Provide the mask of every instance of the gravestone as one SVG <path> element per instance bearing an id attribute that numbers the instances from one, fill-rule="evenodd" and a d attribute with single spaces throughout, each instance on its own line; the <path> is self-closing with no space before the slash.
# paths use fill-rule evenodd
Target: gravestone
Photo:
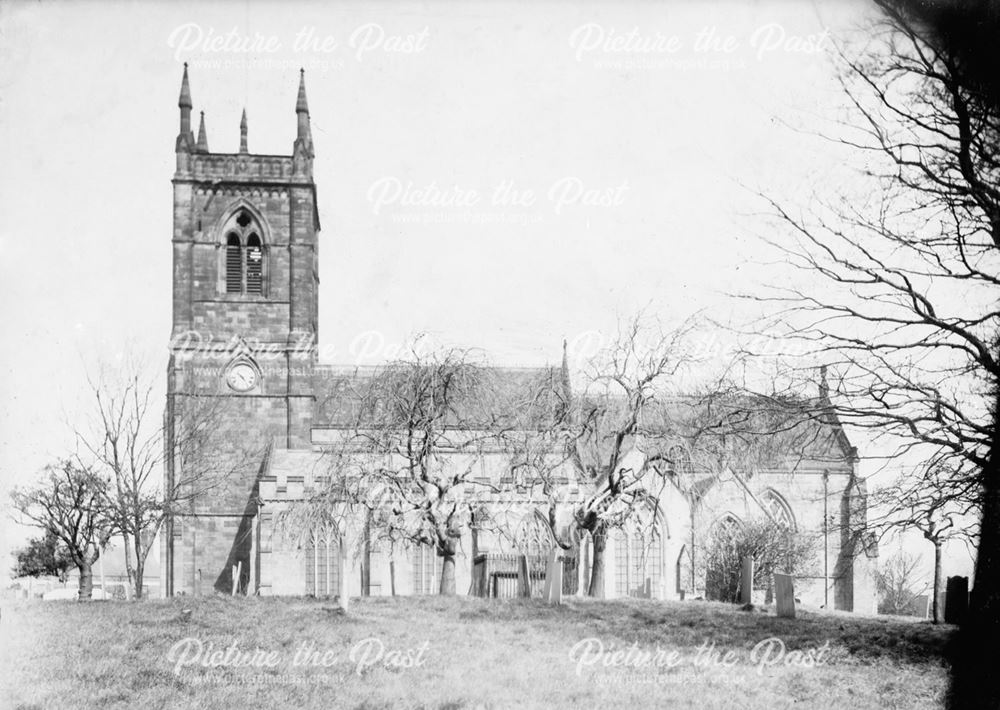
<path id="1" fill-rule="evenodd" d="M 952 576 L 947 579 L 944 615 L 944 623 L 961 624 L 967 613 L 969 600 L 968 577 Z"/>
<path id="2" fill-rule="evenodd" d="M 795 618 L 795 605 L 793 577 L 791 575 L 774 573 L 774 581 L 776 605 L 776 612 L 779 617 Z"/>
<path id="3" fill-rule="evenodd" d="M 531 598 L 531 585 L 528 568 L 527 557 L 523 554 L 518 556 L 518 596 L 524 598 Z"/>
<path id="4" fill-rule="evenodd" d="M 546 574 L 546 591 L 545 598 L 548 603 L 561 604 L 562 588 L 562 557 L 559 549 L 554 549 L 550 555 L 548 568 Z"/>
<path id="5" fill-rule="evenodd" d="M 916 616 L 924 619 L 928 618 L 931 606 L 931 595 L 922 594 L 914 597 L 907 606 L 906 611 L 907 615 Z"/>
<path id="6" fill-rule="evenodd" d="M 754 564 L 752 556 L 745 556 L 742 563 L 740 586 L 740 602 L 743 604 L 751 604 L 752 600 L 754 569 Z"/>

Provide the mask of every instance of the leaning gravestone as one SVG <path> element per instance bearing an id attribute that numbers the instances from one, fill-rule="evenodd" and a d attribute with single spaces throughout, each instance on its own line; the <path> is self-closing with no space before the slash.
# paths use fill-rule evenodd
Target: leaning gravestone
<path id="1" fill-rule="evenodd" d="M 961 624 L 967 614 L 969 597 L 967 577 L 954 576 L 947 579 L 944 615 L 944 623 Z"/>
<path id="2" fill-rule="evenodd" d="M 752 604 L 752 597 L 754 570 L 754 564 L 752 556 L 745 556 L 742 563 L 740 586 L 740 602 L 743 604 Z"/>
<path id="3" fill-rule="evenodd" d="M 776 612 L 779 617 L 795 618 L 795 603 L 793 578 L 791 575 L 774 573 L 774 581 L 776 605 Z"/>
<path id="4" fill-rule="evenodd" d="M 518 556 L 518 596 L 524 598 L 531 598 L 531 586 L 529 570 L 526 556 L 522 554 Z"/>

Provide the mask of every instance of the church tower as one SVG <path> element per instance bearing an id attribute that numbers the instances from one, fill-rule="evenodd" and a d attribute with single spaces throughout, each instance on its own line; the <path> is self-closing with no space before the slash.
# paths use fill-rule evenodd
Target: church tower
<path id="1" fill-rule="evenodd" d="M 257 482 L 272 447 L 293 449 L 309 445 L 315 406 L 314 378 L 317 355 L 318 278 L 317 255 L 319 225 L 313 169 L 314 154 L 304 76 L 301 72 L 296 107 L 297 125 L 291 155 L 267 155 L 250 153 L 246 110 L 240 123 L 240 147 L 237 153 L 214 153 L 209 150 L 204 111 L 200 115 L 197 139 L 192 130 L 192 100 L 186 63 L 179 98 L 180 126 L 176 141 L 176 169 L 173 180 L 173 318 L 167 381 L 165 489 L 174 501 L 163 533 L 163 584 L 166 595 L 231 591 L 235 568 L 241 589 L 253 588 L 254 519 L 258 503 Z"/>

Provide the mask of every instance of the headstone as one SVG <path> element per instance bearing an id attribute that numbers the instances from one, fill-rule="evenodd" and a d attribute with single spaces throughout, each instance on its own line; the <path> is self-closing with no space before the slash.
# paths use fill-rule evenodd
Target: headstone
<path id="1" fill-rule="evenodd" d="M 753 557 L 749 555 L 743 558 L 742 564 L 740 586 L 740 602 L 743 604 L 752 604 L 754 569 Z"/>
<path id="2" fill-rule="evenodd" d="M 791 575 L 775 573 L 774 578 L 776 605 L 776 612 L 779 617 L 795 618 L 795 605 L 793 577 Z"/>
<path id="3" fill-rule="evenodd" d="M 543 598 L 547 600 L 551 597 L 555 573 L 554 571 L 555 567 L 559 562 L 560 552 L 559 548 L 555 548 L 550 551 L 546 565 L 545 584 L 543 590 Z"/>
<path id="4" fill-rule="evenodd" d="M 969 600 L 968 577 L 952 576 L 947 579 L 944 615 L 944 623 L 961 624 L 967 613 Z"/>
<path id="5" fill-rule="evenodd" d="M 552 551 L 546 576 L 546 584 L 547 588 L 546 601 L 553 604 L 561 604 L 562 592 L 562 581 L 563 561 L 559 550 L 557 549 Z"/>
<path id="6" fill-rule="evenodd" d="M 531 598 L 531 585 L 528 568 L 527 557 L 524 555 L 518 555 L 518 596 L 524 598 Z"/>
<path id="7" fill-rule="evenodd" d="M 922 594 L 914 597 L 907 606 L 907 615 L 915 616 L 926 619 L 929 615 L 929 611 L 931 607 L 931 595 Z"/>

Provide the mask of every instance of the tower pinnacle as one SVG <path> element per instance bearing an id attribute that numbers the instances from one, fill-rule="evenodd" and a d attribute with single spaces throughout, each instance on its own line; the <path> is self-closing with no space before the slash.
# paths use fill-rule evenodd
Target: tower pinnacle
<path id="1" fill-rule="evenodd" d="M 206 153 L 209 152 L 207 141 L 207 135 L 205 125 L 205 115 L 204 111 L 200 111 L 200 122 L 196 147 L 198 151 Z"/>
<path id="2" fill-rule="evenodd" d="M 300 68 L 300 82 L 298 92 L 296 107 L 296 112 L 309 114 L 304 76 L 304 68 Z"/>
<path id="3" fill-rule="evenodd" d="M 190 109 L 193 107 L 190 90 L 188 74 L 188 65 L 185 61 L 184 66 L 181 89 L 179 99 L 178 106 L 183 109 L 185 108 Z"/>
<path id="4" fill-rule="evenodd" d="M 248 146 L 247 135 L 248 131 L 247 124 L 247 117 L 246 110 L 244 107 L 240 125 L 240 148 L 239 152 L 242 154 L 248 153 Z"/>
<path id="5" fill-rule="evenodd" d="M 307 157 L 314 157 L 308 105 L 307 101 L 304 74 L 304 69 L 300 69 L 300 81 L 296 105 L 297 123 L 297 136 L 294 145 L 294 150 L 298 151 L 301 150 Z"/>
<path id="6" fill-rule="evenodd" d="M 187 63 L 185 63 L 183 72 L 181 89 L 178 104 L 180 111 L 180 125 L 179 132 L 176 143 L 176 149 L 177 153 L 191 151 L 194 147 L 194 136 L 191 130 L 191 116 L 192 102 L 188 74 Z"/>

